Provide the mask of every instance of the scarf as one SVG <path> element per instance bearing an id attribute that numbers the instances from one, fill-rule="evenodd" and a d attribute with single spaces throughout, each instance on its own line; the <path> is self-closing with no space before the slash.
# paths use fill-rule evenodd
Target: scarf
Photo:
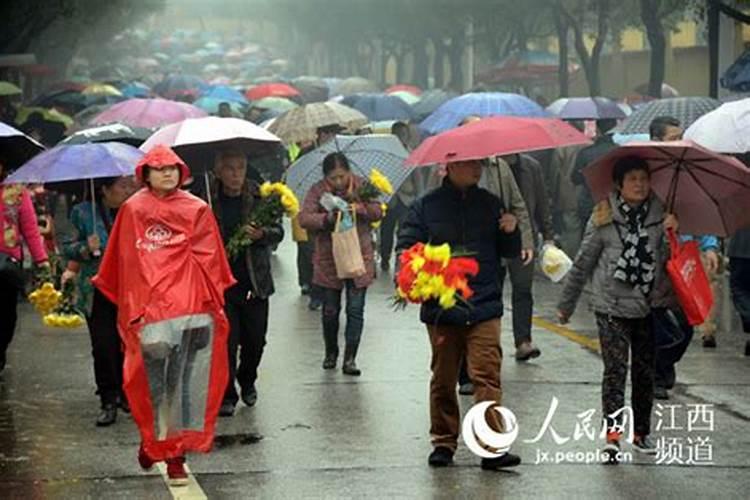
<path id="1" fill-rule="evenodd" d="M 620 231 L 619 225 L 617 229 L 623 244 L 623 250 L 617 262 L 614 278 L 622 282 L 637 288 L 646 296 L 650 293 L 653 285 L 655 268 L 654 261 L 654 255 L 649 243 L 648 233 L 644 226 L 645 220 L 649 211 L 649 205 L 648 200 L 637 207 L 630 206 L 619 194 L 617 201 L 619 210 L 625 215 L 626 221 L 624 236 Z"/>

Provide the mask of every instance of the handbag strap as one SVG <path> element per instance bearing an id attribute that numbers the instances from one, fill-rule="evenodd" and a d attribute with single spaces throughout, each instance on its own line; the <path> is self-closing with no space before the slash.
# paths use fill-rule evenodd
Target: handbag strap
<path id="1" fill-rule="evenodd" d="M 680 244 L 678 239 L 673 229 L 670 229 L 666 231 L 670 249 L 671 258 L 675 258 L 679 253 L 680 248 Z"/>

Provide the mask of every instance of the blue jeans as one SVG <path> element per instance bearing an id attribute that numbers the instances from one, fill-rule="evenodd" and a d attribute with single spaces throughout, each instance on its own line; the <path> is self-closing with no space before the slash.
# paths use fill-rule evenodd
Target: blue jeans
<path id="1" fill-rule="evenodd" d="M 655 377 L 655 386 L 667 387 L 667 381 L 674 378 L 675 365 L 682 357 L 690 345 L 694 332 L 694 328 L 690 326 L 682 310 L 672 310 L 664 308 L 653 308 L 652 313 L 653 328 L 656 346 Z"/>
<path id="2" fill-rule="evenodd" d="M 366 288 L 356 288 L 352 280 L 346 280 L 344 289 L 346 294 L 346 317 L 345 338 L 346 344 L 355 347 L 359 345 L 364 323 L 364 312 L 366 292 Z M 327 354 L 338 354 L 338 343 L 339 319 L 342 306 L 341 305 L 342 290 L 327 288 L 322 288 L 323 305 L 322 310 L 322 322 L 325 345 Z"/>
<path id="3" fill-rule="evenodd" d="M 741 318 L 744 332 L 750 334 L 750 258 L 746 258 L 730 257 L 730 285 L 732 298 L 736 309 Z"/>

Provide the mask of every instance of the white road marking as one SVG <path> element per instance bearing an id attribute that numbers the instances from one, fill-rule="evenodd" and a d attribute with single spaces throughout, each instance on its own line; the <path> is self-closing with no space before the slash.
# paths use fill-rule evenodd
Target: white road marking
<path id="1" fill-rule="evenodd" d="M 156 464 L 156 466 L 161 474 L 173 498 L 181 500 L 207 500 L 207 496 L 200 486 L 190 470 L 187 464 L 185 464 L 185 469 L 188 475 L 188 484 L 183 486 L 171 486 L 168 479 L 166 465 L 164 462 L 160 462 Z"/>

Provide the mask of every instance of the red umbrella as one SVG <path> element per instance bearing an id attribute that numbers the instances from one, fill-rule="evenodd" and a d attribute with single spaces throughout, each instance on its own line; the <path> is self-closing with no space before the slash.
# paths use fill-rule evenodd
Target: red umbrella
<path id="1" fill-rule="evenodd" d="M 419 166 L 485 158 L 576 145 L 592 143 L 585 135 L 570 125 L 558 119 L 497 116 L 483 119 L 442 133 L 428 139 L 412 152 L 405 165 Z"/>
<path id="2" fill-rule="evenodd" d="M 300 92 L 296 88 L 284 83 L 267 83 L 265 84 L 261 84 L 253 87 L 248 90 L 245 95 L 250 100 L 259 100 L 268 97 L 290 97 L 299 96 Z"/>
<path id="3" fill-rule="evenodd" d="M 398 84 L 389 87 L 385 91 L 386 94 L 390 94 L 401 91 L 410 93 L 416 96 L 422 95 L 422 90 L 418 87 L 413 85 L 405 84 Z"/>
<path id="4" fill-rule="evenodd" d="M 726 237 L 744 227 L 750 226 L 750 170 L 734 158 L 718 154 L 703 148 L 690 140 L 671 142 L 632 142 L 616 149 L 584 169 L 583 173 L 596 201 L 604 200 L 613 190 L 612 172 L 614 164 L 621 158 L 635 156 L 647 161 L 651 173 L 651 189 L 667 206 L 668 212 L 676 214 L 680 222 L 680 230 L 687 234 L 711 234 Z"/>

